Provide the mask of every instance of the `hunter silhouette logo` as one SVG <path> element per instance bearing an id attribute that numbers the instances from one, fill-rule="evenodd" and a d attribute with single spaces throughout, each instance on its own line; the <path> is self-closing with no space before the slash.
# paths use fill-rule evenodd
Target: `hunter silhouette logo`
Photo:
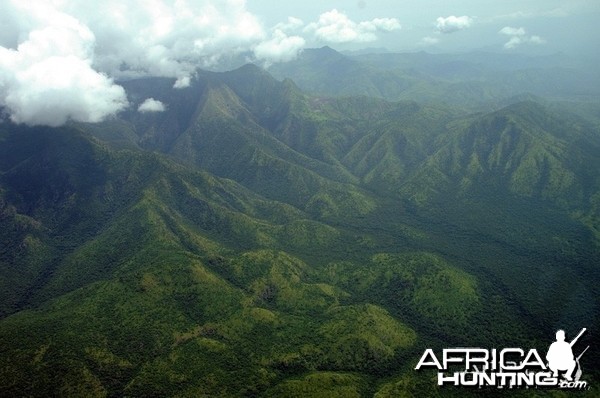
<path id="1" fill-rule="evenodd" d="M 559 329 L 556 333 L 556 340 L 549 348 L 546 358 L 548 362 L 548 366 L 552 371 L 554 377 L 558 377 L 560 371 L 565 371 L 564 378 L 568 381 L 573 381 L 572 374 L 576 367 L 578 371 L 576 374 L 575 381 L 579 381 L 582 373 L 579 361 L 581 357 L 589 347 L 589 346 L 575 359 L 571 348 L 586 330 L 584 327 L 577 336 L 569 343 L 565 341 L 565 332 Z"/>
<path id="2" fill-rule="evenodd" d="M 556 331 L 556 341 L 551 344 L 548 350 L 544 361 L 535 348 L 527 350 L 520 348 L 489 349 L 479 348 L 449 348 L 443 349 L 440 361 L 431 348 L 426 349 L 415 368 L 417 370 L 424 368 L 438 368 L 438 386 L 449 385 L 470 387 L 523 388 L 544 388 L 575 389 L 580 390 L 589 388 L 588 382 L 581 380 L 582 370 L 579 361 L 590 346 L 586 347 L 575 359 L 572 348 L 587 329 L 583 328 L 576 337 L 569 342 L 565 341 L 565 332 L 561 330 Z"/>

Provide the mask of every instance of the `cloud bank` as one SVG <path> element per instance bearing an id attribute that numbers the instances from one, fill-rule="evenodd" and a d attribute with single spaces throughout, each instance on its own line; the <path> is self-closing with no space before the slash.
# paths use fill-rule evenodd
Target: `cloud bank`
<path id="1" fill-rule="evenodd" d="M 114 79 L 151 75 L 177 78 L 174 88 L 188 87 L 195 69 L 213 64 L 226 54 L 255 50 L 256 56 L 272 60 L 288 59 L 297 53 L 294 46 L 304 45 L 298 39 L 283 37 L 277 32 L 270 38 L 256 17 L 247 11 L 244 0 L 184 0 L 173 2 L 134 0 L 104 0 L 100 2 L 89 2 L 74 0 L 49 1 L 45 0 L 3 0 L 0 5 L 0 105 L 15 123 L 57 126 L 69 121 L 97 122 L 128 107 L 125 90 L 115 83 Z"/>
<path id="2" fill-rule="evenodd" d="M 38 2 L 33 10 L 27 8 L 28 3 L 4 4 L 0 6 L 1 23 L 10 20 L 13 25 L 12 36 L 5 35 L 5 41 L 11 42 L 14 48 L 0 46 L 0 106 L 4 107 L 13 122 L 34 125 L 60 126 L 70 119 L 86 122 L 97 122 L 125 107 L 127 103 L 125 91 L 104 74 L 93 68 L 95 37 L 91 30 L 76 19 L 49 6 L 43 2 Z M 21 30 L 15 29 L 20 26 L 25 28 Z M 23 38 L 17 43 L 20 34 Z"/>
<path id="3" fill-rule="evenodd" d="M 321 14 L 316 22 L 305 25 L 301 19 L 291 17 L 267 30 L 258 18 L 246 9 L 246 0 L 104 0 L 98 3 L 75 0 L 1 0 L 0 6 L 0 108 L 16 123 L 57 126 L 69 120 L 96 122 L 115 114 L 129 106 L 125 91 L 115 80 L 149 75 L 175 78 L 174 89 L 188 88 L 197 68 L 214 66 L 225 56 L 244 54 L 255 60 L 270 63 L 288 61 L 296 57 L 306 44 L 305 37 L 333 43 L 368 42 L 377 39 L 377 34 L 401 29 L 400 23 L 394 18 L 377 18 L 357 23 L 335 9 Z"/>

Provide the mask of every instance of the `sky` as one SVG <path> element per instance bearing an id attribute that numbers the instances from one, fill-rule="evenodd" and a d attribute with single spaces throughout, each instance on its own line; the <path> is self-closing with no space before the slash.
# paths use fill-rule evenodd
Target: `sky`
<path id="1" fill-rule="evenodd" d="M 597 25 L 600 15 L 600 1 L 596 0 L 330 0 L 289 2 L 283 7 L 273 6 L 273 1 L 247 0 L 247 9 L 258 16 L 266 26 L 274 26 L 290 17 L 303 21 L 303 26 L 290 32 L 304 37 L 307 47 L 331 46 L 338 50 L 350 50 L 362 48 L 383 48 L 395 52 L 427 51 L 432 52 L 461 52 L 480 50 L 500 52 L 505 51 L 546 54 L 550 53 L 590 51 L 600 46 L 600 30 Z M 394 19 L 399 24 L 391 30 L 378 29 L 369 37 L 357 35 L 352 41 L 352 35 L 345 36 L 341 34 L 345 26 L 360 32 L 360 24 L 379 18 Z M 324 15 L 331 10 L 337 10 L 336 18 L 329 18 L 330 25 L 320 24 L 323 29 L 330 27 L 329 35 L 311 29 L 312 24 L 324 21 Z"/>
<path id="2" fill-rule="evenodd" d="M 133 105 L 139 112 L 162 112 L 166 106 L 151 98 L 142 104 L 129 104 L 125 90 L 118 83 L 119 79 L 150 75 L 175 78 L 174 88 L 182 89 L 188 86 L 197 68 L 213 68 L 230 55 L 243 55 L 247 60 L 266 66 L 295 59 L 304 48 L 328 46 L 341 51 L 375 48 L 398 52 L 426 51 L 433 52 L 463 52 L 477 50 L 512 53 L 545 54 L 560 52 L 578 54 L 598 52 L 600 33 L 597 24 L 600 17 L 600 0 L 462 0 L 306 0 L 289 2 L 269 0 L 106 0 L 98 2 L 79 0 L 0 0 L 0 108 L 14 123 L 59 126 L 70 120 L 96 123 Z"/>

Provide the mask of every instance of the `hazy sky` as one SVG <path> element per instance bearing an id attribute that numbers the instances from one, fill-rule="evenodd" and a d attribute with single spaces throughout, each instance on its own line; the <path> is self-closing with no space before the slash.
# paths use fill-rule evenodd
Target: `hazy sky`
<path id="1" fill-rule="evenodd" d="M 59 125 L 68 120 L 95 122 L 133 105 L 142 112 L 164 110 L 153 98 L 142 104 L 129 104 L 124 89 L 114 82 L 121 78 L 145 75 L 174 77 L 174 88 L 187 88 L 196 68 L 214 66 L 228 54 L 245 54 L 247 60 L 265 64 L 288 61 L 295 58 L 304 48 L 328 45 L 339 50 L 385 47 L 392 51 L 412 51 L 453 52 L 477 49 L 499 52 L 552 53 L 598 52 L 599 40 L 600 0 L 466 0 L 462 1 L 438 0 L 303 0 L 297 1 L 265 0 L 103 0 L 98 2 L 81 0 L 0 0 L 0 107 L 16 123 Z"/>
<path id="2" fill-rule="evenodd" d="M 386 32 L 380 30 L 368 41 L 351 40 L 343 41 L 328 40 L 307 30 L 296 30 L 306 41 L 309 48 L 326 44 L 339 49 L 348 49 L 364 47 L 385 47 L 393 51 L 414 51 L 419 50 L 443 52 L 482 49 L 497 51 L 509 50 L 525 52 L 540 52 L 572 51 L 579 48 L 600 47 L 600 29 L 598 25 L 600 14 L 600 1 L 595 0 L 383 0 L 308 0 L 293 2 L 285 2 L 285 6 L 276 6 L 277 2 L 261 0 L 247 0 L 247 10 L 257 15 L 266 26 L 273 26 L 289 17 L 300 18 L 307 25 L 317 22 L 328 11 L 335 10 L 355 24 L 377 18 L 395 18 L 402 28 Z M 504 27 L 515 28 L 513 35 L 507 34 L 510 30 L 500 33 Z M 344 26 L 343 21 L 337 26 Z M 517 41 L 513 36 L 519 36 Z"/>

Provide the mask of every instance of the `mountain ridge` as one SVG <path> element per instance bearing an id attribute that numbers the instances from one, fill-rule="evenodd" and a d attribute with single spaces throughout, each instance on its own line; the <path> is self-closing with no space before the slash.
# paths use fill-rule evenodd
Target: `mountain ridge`
<path id="1" fill-rule="evenodd" d="M 427 103 L 444 104 L 471 112 L 501 106 L 507 98 L 528 93 L 554 99 L 593 101 L 598 97 L 599 77 L 592 66 L 569 59 L 564 53 L 541 57 L 530 57 L 518 54 L 499 54 L 483 52 L 475 52 L 463 54 L 395 53 L 382 53 L 355 55 L 344 55 L 331 49 L 306 49 L 296 60 L 270 66 L 269 71 L 279 79 L 289 78 L 295 81 L 299 87 L 310 93 L 331 96 L 364 95 L 393 100 L 416 100 Z"/>

